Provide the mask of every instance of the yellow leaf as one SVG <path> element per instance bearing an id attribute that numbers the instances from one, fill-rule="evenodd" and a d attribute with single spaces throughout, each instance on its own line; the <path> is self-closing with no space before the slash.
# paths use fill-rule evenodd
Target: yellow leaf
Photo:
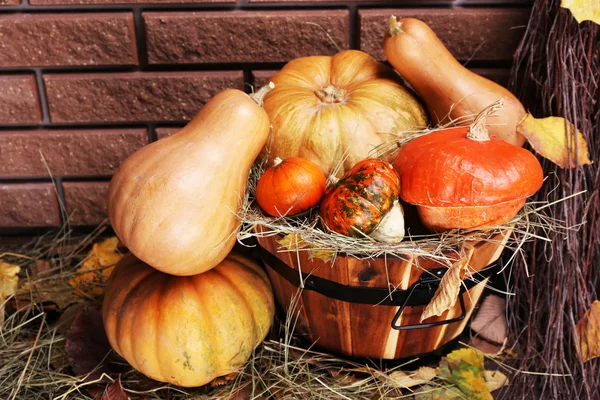
<path id="1" fill-rule="evenodd" d="M 465 362 L 476 367 L 481 370 L 483 370 L 484 364 L 484 358 L 483 353 L 470 348 L 463 348 L 454 351 L 450 353 L 446 356 L 449 360 L 461 362 Z"/>
<path id="2" fill-rule="evenodd" d="M 483 365 L 483 354 L 470 348 L 463 348 L 452 352 L 441 360 L 439 370 L 439 377 L 449 383 L 456 385 L 465 398 L 475 400 L 493 400 L 484 378 Z"/>
<path id="3" fill-rule="evenodd" d="M 600 24 L 600 2 L 597 0 L 561 0 L 561 7 L 569 9 L 578 23 L 588 20 L 595 22 L 596 24 Z"/>
<path id="4" fill-rule="evenodd" d="M 422 321 L 433 316 L 439 316 L 453 307 L 457 300 L 460 292 L 460 287 L 468 265 L 474 250 L 472 247 L 466 255 L 454 263 L 443 276 L 435 293 L 432 299 L 423 311 L 419 321 Z"/>
<path id="5" fill-rule="evenodd" d="M 472 400 L 493 400 L 493 398 L 484 379 L 482 371 L 474 366 L 464 362 L 462 362 L 453 370 L 452 381 L 465 395 L 466 398 Z"/>
<path id="6" fill-rule="evenodd" d="M 531 114 L 527 114 L 526 118 L 520 123 L 517 129 L 529 142 L 534 150 L 542 156 L 558 165 L 562 168 L 571 168 L 593 163 L 589 158 L 588 145 L 582 133 L 578 130 L 574 133 L 575 127 L 570 123 L 570 134 L 566 130 L 566 122 L 564 118 L 560 117 L 551 117 L 539 119 L 534 118 Z"/>
<path id="7" fill-rule="evenodd" d="M 491 392 L 509 384 L 509 381 L 505 374 L 497 370 L 496 371 L 492 371 L 484 370 L 484 377 L 489 391 Z"/>
<path id="8" fill-rule="evenodd" d="M 279 245 L 289 250 L 308 249 L 309 259 L 317 258 L 326 262 L 334 258 L 336 253 L 334 251 L 312 248 L 308 243 L 304 241 L 300 234 L 288 233 L 282 238 L 276 241 Z"/>
<path id="9" fill-rule="evenodd" d="M 75 294 L 84 297 L 89 297 L 93 298 L 101 296 L 104 292 L 104 284 L 110 275 L 116 264 L 123 255 L 118 251 L 117 247 L 119 243 L 117 237 L 111 237 L 99 243 L 95 243 L 87 258 L 84 261 L 81 267 L 77 270 L 78 274 L 69 281 L 70 285 L 75 288 Z"/>
<path id="10" fill-rule="evenodd" d="M 289 233 L 282 238 L 276 241 L 279 245 L 289 250 L 294 250 L 302 248 L 306 245 L 299 234 Z"/>
<path id="11" fill-rule="evenodd" d="M 576 327 L 577 336 L 579 341 L 578 351 L 580 350 L 583 361 L 585 362 L 589 360 L 600 356 L 600 301 L 595 300 L 590 308 L 583 316 L 577 324 Z"/>
<path id="12" fill-rule="evenodd" d="M 2 262 L 0 262 L 0 305 L 10 296 L 15 293 L 18 286 L 18 281 L 19 279 L 18 274 L 21 269 L 19 266 Z"/>

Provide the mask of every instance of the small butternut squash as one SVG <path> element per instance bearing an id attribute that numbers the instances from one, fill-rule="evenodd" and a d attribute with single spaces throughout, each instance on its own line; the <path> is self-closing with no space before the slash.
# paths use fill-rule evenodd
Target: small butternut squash
<path id="1" fill-rule="evenodd" d="M 177 133 L 142 148 L 125 160 L 112 178 L 108 193 L 108 211 L 111 223 L 118 237 L 135 256 L 158 270 L 174 275 L 193 275 L 209 270 L 222 261 L 233 247 L 240 224 L 237 213 L 243 201 L 248 175 L 252 164 L 267 140 L 270 125 L 267 113 L 256 103 L 268 88 L 253 98 L 239 90 L 228 89 L 213 97 L 200 111 L 190 123 Z"/>
<path id="2" fill-rule="evenodd" d="M 386 58 L 399 73 L 409 82 L 426 104 L 431 118 L 433 122 L 442 124 L 464 116 L 474 116 L 499 99 L 504 98 L 504 108 L 496 113 L 490 121 L 488 128 L 490 135 L 515 145 L 522 146 L 526 138 L 517 129 L 518 125 L 528 115 L 520 101 L 509 91 L 500 85 L 470 71 L 459 63 L 425 22 L 412 18 L 404 18 L 398 21 L 392 16 L 390 20 L 390 29 L 384 38 L 383 47 Z"/>

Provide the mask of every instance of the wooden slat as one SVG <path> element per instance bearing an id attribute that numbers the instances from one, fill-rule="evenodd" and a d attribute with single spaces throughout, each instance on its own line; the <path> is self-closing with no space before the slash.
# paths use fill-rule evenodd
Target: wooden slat
<path id="1" fill-rule="evenodd" d="M 300 327 L 308 329 L 310 339 L 319 347 L 345 356 L 380 358 L 403 358 L 431 352 L 455 338 L 463 331 L 473 310 L 487 283 L 487 279 L 463 294 L 467 313 L 463 321 L 431 328 L 398 331 L 391 328 L 391 322 L 399 307 L 349 303 L 332 299 L 312 291 L 303 291 L 301 297 Z M 275 237 L 258 239 L 262 246 L 294 269 L 346 285 L 361 287 L 385 288 L 405 290 L 418 281 L 422 273 L 432 269 L 449 266 L 433 260 L 408 256 L 404 259 L 390 258 L 359 259 L 351 257 L 338 256 L 333 263 L 310 258 L 307 251 L 290 251 L 280 248 Z M 465 246 L 474 248 L 469 264 L 470 271 L 479 271 L 497 259 L 511 232 L 507 231 L 489 241 L 467 242 Z M 298 291 L 290 283 L 268 268 L 277 298 L 284 309 L 288 309 L 292 296 Z M 425 307 L 406 307 L 400 321 L 402 325 L 419 324 L 421 315 Z M 430 318 L 426 322 L 441 321 L 457 317 L 461 312 L 459 301 L 453 307 L 439 317 Z M 466 251 L 458 251 L 448 257 L 457 260 Z"/>

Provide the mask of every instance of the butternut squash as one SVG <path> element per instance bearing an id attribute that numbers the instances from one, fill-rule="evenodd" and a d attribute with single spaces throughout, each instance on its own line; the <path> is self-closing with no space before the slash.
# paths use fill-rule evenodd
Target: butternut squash
<path id="1" fill-rule="evenodd" d="M 409 82 L 426 104 L 432 121 L 441 124 L 465 116 L 474 116 L 499 99 L 504 98 L 504 107 L 490 118 L 488 129 L 491 136 L 519 146 L 523 145 L 525 137 L 516 129 L 520 122 L 525 119 L 527 113 L 520 101 L 509 91 L 500 85 L 470 71 L 459 63 L 443 44 L 428 25 L 422 21 L 412 18 L 404 18 L 398 21 L 392 16 L 390 20 L 390 29 L 384 38 L 383 47 L 385 55 L 394 68 Z"/>
<path id="2" fill-rule="evenodd" d="M 248 175 L 252 164 L 267 140 L 270 124 L 266 113 L 257 103 L 268 90 L 266 86 L 254 99 L 240 90 L 228 89 L 213 97 L 200 111 L 189 124 L 175 134 L 140 149 L 124 161 L 110 182 L 107 205 L 111 224 L 120 239 L 137 258 L 159 270 L 172 275 L 194 275 L 209 270 L 221 262 L 233 248 L 240 225 L 237 213 L 243 201 Z"/>

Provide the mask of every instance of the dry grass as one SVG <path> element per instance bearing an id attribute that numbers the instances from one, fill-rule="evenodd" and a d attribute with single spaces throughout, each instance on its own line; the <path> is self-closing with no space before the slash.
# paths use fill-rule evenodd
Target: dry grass
<path id="1" fill-rule="evenodd" d="M 99 395 L 118 375 L 103 375 L 96 379 L 75 375 L 65 355 L 66 333 L 77 312 L 86 307 L 100 307 L 100 299 L 75 297 L 68 282 L 77 272 L 90 247 L 106 230 L 102 226 L 87 236 L 75 237 L 66 227 L 54 234 L 38 238 L 13 254 L 2 254 L 0 260 L 22 266 L 20 287 L 27 289 L 19 297 L 19 302 L 10 297 L 2 306 L 7 312 L 0 330 L 0 399 L 92 399 Z M 186 389 L 152 381 L 138 373 L 114 353 L 110 355 L 111 365 L 117 370 L 126 393 L 133 398 L 166 399 L 333 399 L 368 399 L 412 397 L 411 389 L 402 389 L 389 376 L 390 370 L 382 372 L 378 363 L 349 361 L 307 348 L 293 333 L 298 315 L 292 306 L 282 321 L 277 320 L 269 337 L 255 352 L 248 362 L 231 381 L 220 386 L 209 385 L 200 388 Z M 239 235 L 240 242 L 251 236 L 297 233 L 313 248 L 353 254 L 359 257 L 372 257 L 382 255 L 400 256 L 410 253 L 443 261 L 448 253 L 470 239 L 489 240 L 490 234 L 509 227 L 514 228 L 512 238 L 507 245 L 514 257 L 518 257 L 524 242 L 534 239 L 544 242 L 549 237 L 579 228 L 547 216 L 543 211 L 553 205 L 546 202 L 530 203 L 508 224 L 483 231 L 451 232 L 441 235 L 412 236 L 397 245 L 376 243 L 366 238 L 357 239 L 324 232 L 318 226 L 315 214 L 299 220 L 267 218 L 251 205 L 256 179 L 263 167 L 259 166 L 253 170 L 241 217 L 245 224 Z M 377 156 L 388 157 L 397 149 L 397 140 L 376 150 Z M 41 273 L 35 273 L 40 261 L 50 262 L 50 268 Z M 413 370 L 416 362 L 394 368 Z M 405 140 L 431 131 L 412 132 Z M 432 385 L 445 385 L 440 380 Z M 256 231 L 256 225 L 264 229 Z"/>

